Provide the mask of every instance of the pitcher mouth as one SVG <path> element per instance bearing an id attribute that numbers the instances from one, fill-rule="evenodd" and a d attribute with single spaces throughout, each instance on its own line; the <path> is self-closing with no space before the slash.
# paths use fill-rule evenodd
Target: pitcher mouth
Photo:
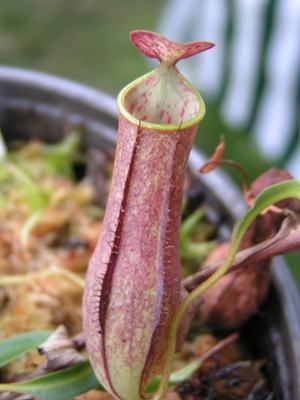
<path id="1" fill-rule="evenodd" d="M 170 41 L 161 35 L 153 32 L 145 31 L 134 31 L 129 35 L 134 44 L 147 57 L 159 59 L 160 65 L 153 71 L 134 81 L 123 89 L 118 96 L 117 103 L 120 113 L 131 122 L 146 128 L 167 131 L 182 130 L 199 123 L 205 114 L 205 105 L 198 91 L 181 75 L 176 66 L 176 62 L 202 52 L 214 46 L 214 44 L 209 42 L 193 42 L 182 44 Z"/>
<path id="2" fill-rule="evenodd" d="M 172 91 L 178 95 L 178 102 L 167 101 L 167 97 L 161 101 L 163 96 L 157 96 L 157 101 L 153 92 L 148 82 L 155 81 L 159 87 L 160 75 L 160 66 L 153 71 L 137 79 L 129 84 L 121 90 L 117 98 L 117 104 L 119 111 L 126 119 L 135 124 L 148 129 L 156 129 L 160 130 L 171 131 L 184 129 L 199 123 L 203 118 L 205 114 L 205 104 L 201 96 L 186 79 L 184 79 L 177 69 L 177 77 L 180 81 L 182 93 L 189 92 L 189 104 L 184 104 L 188 100 L 182 96 L 180 91 L 173 87 Z M 169 87 L 160 87 L 158 88 L 169 95 L 172 101 L 172 94 Z M 160 80 L 165 82 L 164 79 Z"/>

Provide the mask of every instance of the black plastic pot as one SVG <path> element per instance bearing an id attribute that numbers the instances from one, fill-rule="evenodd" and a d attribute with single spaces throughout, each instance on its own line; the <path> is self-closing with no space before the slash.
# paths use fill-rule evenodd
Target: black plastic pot
<path id="1" fill-rule="evenodd" d="M 118 114 L 114 99 L 102 93 L 73 82 L 40 73 L 0 66 L 0 128 L 6 140 L 19 138 L 24 139 L 36 137 L 49 142 L 55 142 L 62 136 L 66 126 L 81 127 L 84 133 L 85 145 L 89 147 L 97 146 L 105 151 L 115 148 Z M 275 363 L 273 374 L 273 385 L 278 399 L 291 400 L 300 400 L 300 301 L 298 292 L 286 264 L 281 257 L 273 261 L 272 274 L 272 284 L 267 300 L 261 309 L 266 317 L 263 323 L 255 316 L 245 327 L 252 339 L 253 349 L 261 356 L 273 356 Z M 244 205 L 240 193 L 228 177 L 220 172 L 213 172 L 203 177 L 197 171 L 206 158 L 197 151 L 193 149 L 189 165 L 197 180 L 197 195 L 205 196 L 209 205 L 209 217 L 215 221 L 221 222 L 219 232 L 221 236 L 228 237 L 233 223 L 244 211 Z"/>

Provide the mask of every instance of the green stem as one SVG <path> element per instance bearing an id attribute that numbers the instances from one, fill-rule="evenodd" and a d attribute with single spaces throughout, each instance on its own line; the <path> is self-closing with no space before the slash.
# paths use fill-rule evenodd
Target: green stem
<path id="1" fill-rule="evenodd" d="M 236 222 L 233 230 L 231 244 L 228 256 L 218 270 L 210 277 L 198 287 L 192 291 L 186 299 L 181 303 L 173 317 L 168 336 L 167 353 L 166 360 L 162 377 L 158 390 L 152 400 L 161 400 L 166 392 L 172 368 L 176 346 L 177 331 L 181 320 L 184 314 L 191 304 L 218 281 L 227 271 L 234 259 L 242 239 L 249 226 L 256 217 L 265 209 L 271 205 L 285 199 L 294 198 L 300 200 L 300 181 L 294 180 L 289 180 L 271 186 L 262 191 L 257 197 L 254 203 L 247 213 Z"/>

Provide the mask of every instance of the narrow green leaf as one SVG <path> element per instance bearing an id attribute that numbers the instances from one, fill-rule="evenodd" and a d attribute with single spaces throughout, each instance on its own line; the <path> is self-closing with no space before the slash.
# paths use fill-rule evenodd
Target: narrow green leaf
<path id="1" fill-rule="evenodd" d="M 17 335 L 13 336 L 7 339 L 0 341 L 0 367 L 19 357 L 27 352 L 36 348 L 47 339 L 54 332 L 50 331 L 35 331 L 33 332 L 24 333 Z"/>
<path id="2" fill-rule="evenodd" d="M 7 164 L 9 170 L 20 186 L 19 187 L 24 190 L 23 201 L 27 203 L 33 211 L 38 211 L 45 208 L 47 203 L 47 199 L 42 189 L 39 185 L 34 179 L 26 170 L 11 162 Z"/>
<path id="3" fill-rule="evenodd" d="M 203 362 L 202 358 L 200 358 L 188 364 L 182 368 L 174 372 L 170 375 L 170 377 L 168 385 L 170 386 L 181 383 L 191 377 L 191 375 L 197 371 L 201 366 Z M 158 388 L 161 380 L 161 376 L 155 376 L 151 381 L 146 390 L 146 393 L 150 393 L 156 391 Z"/>
<path id="4" fill-rule="evenodd" d="M 217 243 L 216 241 L 210 240 L 212 241 L 198 242 L 193 242 L 189 240 L 186 240 L 186 242 L 182 244 L 181 248 L 180 249 L 180 254 L 183 259 L 188 260 L 193 260 L 205 257 L 216 247 Z"/>
<path id="5" fill-rule="evenodd" d="M 191 234 L 193 230 L 199 223 L 202 218 L 203 220 L 203 218 L 205 214 L 205 210 L 202 208 L 198 208 L 181 223 L 180 232 L 180 239 L 181 241 L 185 241 L 187 237 Z"/>
<path id="6" fill-rule="evenodd" d="M 186 380 L 191 377 L 191 375 L 195 373 L 201 366 L 203 362 L 203 361 L 202 357 L 198 359 L 193 361 L 182 368 L 181 369 L 174 372 L 170 375 L 169 385 L 172 385 L 180 383 Z"/>
<path id="7" fill-rule="evenodd" d="M 95 388 L 103 390 L 100 385 L 90 365 L 89 360 L 81 364 L 78 364 L 73 367 L 54 372 L 26 382 L 22 382 L 5 384 L 0 384 L 0 391 L 8 391 L 24 393 L 44 400 L 67 400 Z"/>

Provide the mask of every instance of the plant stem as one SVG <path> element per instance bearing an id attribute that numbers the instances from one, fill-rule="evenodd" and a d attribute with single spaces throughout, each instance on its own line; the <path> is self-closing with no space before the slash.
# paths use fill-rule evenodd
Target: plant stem
<path id="1" fill-rule="evenodd" d="M 189 295 L 180 305 L 175 313 L 169 330 L 168 341 L 167 355 L 161 382 L 157 391 L 152 400 L 158 400 L 162 399 L 167 389 L 173 363 L 176 347 L 177 331 L 181 320 L 184 314 L 191 304 L 218 281 L 227 271 L 234 259 L 242 239 L 249 226 L 256 217 L 265 209 L 271 205 L 285 199 L 292 198 L 300 199 L 300 181 L 292 180 L 288 180 L 271 186 L 262 191 L 257 197 L 253 205 L 244 216 L 239 219 L 236 223 L 233 230 L 231 244 L 228 256 L 218 270 L 197 288 L 192 291 Z"/>

